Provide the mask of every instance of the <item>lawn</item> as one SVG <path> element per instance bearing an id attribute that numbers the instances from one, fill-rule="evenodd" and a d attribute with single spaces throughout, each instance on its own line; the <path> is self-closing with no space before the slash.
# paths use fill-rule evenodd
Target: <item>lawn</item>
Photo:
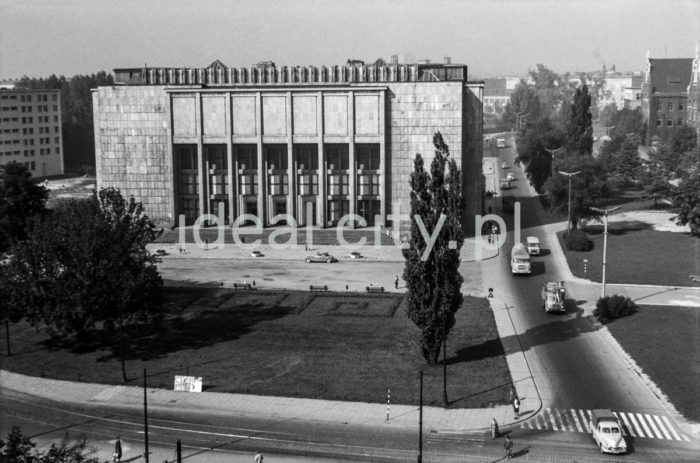
<path id="1" fill-rule="evenodd" d="M 690 286 L 689 275 L 700 273 L 700 239 L 693 237 L 686 233 L 667 232 L 651 230 L 647 224 L 637 222 L 611 222 L 608 227 L 606 283 L 626 283 L 677 286 Z M 564 231 L 558 233 L 560 244 L 566 256 L 568 264 L 574 275 L 597 282 L 602 282 L 603 225 L 593 225 L 587 229 L 588 236 L 595 244 L 590 252 L 577 252 L 567 250 L 562 240 Z M 584 269 L 584 258 L 588 261 Z"/>
<path id="2" fill-rule="evenodd" d="M 418 351 L 419 331 L 407 318 L 404 298 L 400 295 L 378 294 L 286 292 L 276 291 L 236 291 L 207 288 L 167 288 L 166 296 L 167 315 L 158 332 L 129 334 L 127 367 L 130 384 L 140 384 L 139 376 L 146 367 L 152 387 L 173 388 L 174 375 L 202 376 L 205 390 L 213 391 L 382 403 L 386 400 L 387 388 L 391 390 L 392 403 L 413 404 L 418 403 L 418 371 L 425 371 L 424 394 L 426 404 L 439 405 L 442 400 L 442 366 L 426 367 Z M 448 342 L 448 396 L 452 407 L 482 407 L 507 400 L 510 377 L 491 311 L 484 299 L 466 297 Z M 79 351 L 64 343 L 51 342 L 47 336 L 22 323 L 11 325 L 12 357 L 3 356 L 3 368 L 35 376 L 122 385 L 118 339 L 101 340 Z"/>
<path id="3" fill-rule="evenodd" d="M 669 398 L 674 405 L 686 418 L 696 421 L 700 421 L 700 339 L 700 309 L 691 307 L 657 306 L 640 306 L 639 311 L 634 315 L 616 320 L 608 324 L 608 328 L 624 349 Z"/>

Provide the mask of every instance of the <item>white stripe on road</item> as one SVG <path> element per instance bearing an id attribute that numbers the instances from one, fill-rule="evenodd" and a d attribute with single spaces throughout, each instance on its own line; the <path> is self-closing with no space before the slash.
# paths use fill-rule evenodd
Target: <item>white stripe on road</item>
<path id="1" fill-rule="evenodd" d="M 628 435 L 628 433 L 626 430 L 626 426 L 622 426 L 621 424 L 620 428 L 623 435 L 624 436 Z M 620 417 L 617 412 L 613 412 L 613 413 L 618 420 L 619 423 L 620 421 Z"/>
<path id="2" fill-rule="evenodd" d="M 572 416 L 575 423 L 576 427 L 578 430 L 578 432 L 584 432 L 582 427 L 579 421 L 578 416 L 576 410 L 572 409 L 570 409 L 570 412 Z"/>
<path id="3" fill-rule="evenodd" d="M 619 415 L 622 419 L 629 433 L 632 437 L 636 437 L 635 431 L 628 420 L 627 415 L 626 417 L 625 413 L 620 412 Z"/>
<path id="4" fill-rule="evenodd" d="M 631 423 L 633 423 L 635 430 L 636 434 L 640 437 L 645 437 L 643 431 L 641 427 L 638 423 L 635 416 L 634 417 L 634 413 L 629 413 L 627 414 L 629 418 Z"/>
<path id="5" fill-rule="evenodd" d="M 564 417 L 562 413 L 561 414 L 559 409 L 554 409 L 555 413 L 555 415 L 557 419 L 561 425 L 562 430 L 565 431 L 573 432 L 573 429 L 571 429 Z"/>
<path id="6" fill-rule="evenodd" d="M 553 430 L 558 431 L 558 428 L 556 423 L 554 420 L 553 413 L 552 415 L 551 409 L 547 408 L 546 409 L 546 414 L 547 412 L 549 419 L 550 424 L 551 422 L 552 428 Z"/>
<path id="7" fill-rule="evenodd" d="M 657 415 L 653 415 L 659 427 L 666 437 L 666 439 L 672 440 L 670 435 L 667 431 L 665 427 L 658 416 Z"/>
<path id="8" fill-rule="evenodd" d="M 590 421 L 587 415 L 585 410 L 578 410 L 580 416 L 585 429 L 587 433 L 592 433 L 592 431 L 590 427 Z"/>
<path id="9" fill-rule="evenodd" d="M 651 415 L 647 414 L 645 414 L 646 419 L 647 417 L 647 422 L 649 423 L 653 430 L 656 437 L 660 439 L 662 438 L 661 434 L 656 427 L 652 418 Z"/>
<path id="10" fill-rule="evenodd" d="M 666 422 L 667 426 L 670 431 L 674 436 L 677 440 L 682 440 L 681 438 L 676 432 L 674 428 L 668 419 L 664 416 L 662 416 L 662 419 Z M 687 437 L 686 440 L 688 440 Z"/>
<path id="11" fill-rule="evenodd" d="M 648 437 L 654 437 L 651 431 L 644 420 L 642 414 L 636 413 L 636 415 L 643 428 L 646 433 L 647 438 Z M 645 437 L 644 433 L 639 432 L 641 437 Z"/>

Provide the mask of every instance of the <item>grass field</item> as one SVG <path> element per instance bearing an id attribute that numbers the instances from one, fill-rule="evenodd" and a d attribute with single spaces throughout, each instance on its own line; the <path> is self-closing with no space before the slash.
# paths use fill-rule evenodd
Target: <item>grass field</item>
<path id="1" fill-rule="evenodd" d="M 636 222 L 614 222 L 609 224 L 608 230 L 606 282 L 679 286 L 691 286 L 689 275 L 700 273 L 700 239 L 685 233 L 664 232 L 652 230 L 645 224 Z M 560 244 L 566 256 L 568 264 L 574 275 L 601 283 L 602 277 L 603 237 L 603 225 L 589 227 L 587 234 L 594 244 L 593 249 L 588 252 L 576 252 L 567 250 L 562 240 L 564 231 L 558 233 Z M 584 258 L 588 261 L 584 272 Z"/>
<path id="2" fill-rule="evenodd" d="M 205 390 L 228 392 L 370 402 L 379 403 L 386 401 L 387 388 L 391 390 L 392 403 L 413 404 L 418 403 L 418 371 L 425 371 L 424 394 L 426 404 L 440 405 L 442 400 L 442 366 L 426 367 L 419 353 L 417 328 L 407 319 L 404 298 L 399 295 L 372 295 L 349 293 L 324 293 L 260 291 L 240 292 L 207 288 L 167 289 L 167 316 L 157 333 L 129 334 L 127 369 L 131 384 L 138 384 L 143 368 L 147 368 L 150 386 L 172 389 L 174 375 L 202 376 Z M 481 407 L 507 400 L 510 377 L 490 309 L 484 299 L 466 298 L 463 307 L 457 314 L 457 322 L 448 341 L 448 397 L 452 407 Z M 11 326 L 12 357 L 2 356 L 3 368 L 35 376 L 114 384 L 122 384 L 118 339 L 104 339 L 79 352 L 69 346 L 51 342 L 46 335 L 20 323 Z"/>
<path id="3" fill-rule="evenodd" d="M 700 421 L 700 339 L 698 332 L 700 325 L 700 310 L 692 307 L 652 306 L 641 306 L 636 314 L 613 321 L 607 325 L 608 329 L 643 370 L 665 393 L 680 412 L 688 419 Z"/>

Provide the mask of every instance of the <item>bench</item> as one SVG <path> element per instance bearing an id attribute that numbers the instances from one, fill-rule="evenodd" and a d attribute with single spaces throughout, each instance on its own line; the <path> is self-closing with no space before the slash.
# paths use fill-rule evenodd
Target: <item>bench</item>
<path id="1" fill-rule="evenodd" d="M 253 289 L 252 285 L 249 283 L 234 283 L 233 286 L 234 289 Z"/>
<path id="2" fill-rule="evenodd" d="M 383 293 L 384 291 L 384 287 L 382 286 L 376 286 L 378 287 L 373 286 L 369 286 L 365 288 L 368 293 Z"/>
<path id="3" fill-rule="evenodd" d="M 320 286 L 322 285 L 310 285 L 309 288 L 310 291 L 328 291 L 328 286 L 326 285 Z"/>

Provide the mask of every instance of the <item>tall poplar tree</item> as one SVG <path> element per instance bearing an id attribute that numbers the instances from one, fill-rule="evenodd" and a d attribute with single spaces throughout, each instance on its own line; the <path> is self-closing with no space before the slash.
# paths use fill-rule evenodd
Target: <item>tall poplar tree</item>
<path id="1" fill-rule="evenodd" d="M 449 157 L 449 149 L 439 131 L 433 137 L 435 155 L 430 165 L 430 172 L 426 171 L 423 158 L 417 153 L 414 163 L 414 169 L 410 179 L 411 195 L 411 234 L 408 248 L 403 251 L 406 260 L 403 276 L 408 288 L 408 316 L 421 330 L 421 354 L 429 365 L 437 364 L 442 344 L 455 323 L 455 314 L 462 304 L 461 286 L 463 279 L 459 272 L 459 256 L 463 241 L 462 229 L 463 201 L 461 190 L 461 173 L 454 159 Z M 419 221 L 423 222 L 427 236 L 432 236 L 438 226 L 437 238 L 431 252 L 426 252 L 427 242 L 419 226 Z"/>
<path id="2" fill-rule="evenodd" d="M 585 85 L 576 89 L 574 96 L 574 100 L 568 115 L 568 120 L 566 125 L 567 135 L 567 152 L 591 155 L 592 151 L 593 139 L 592 115 L 590 110 L 591 106 L 591 98 L 587 86 Z"/>

